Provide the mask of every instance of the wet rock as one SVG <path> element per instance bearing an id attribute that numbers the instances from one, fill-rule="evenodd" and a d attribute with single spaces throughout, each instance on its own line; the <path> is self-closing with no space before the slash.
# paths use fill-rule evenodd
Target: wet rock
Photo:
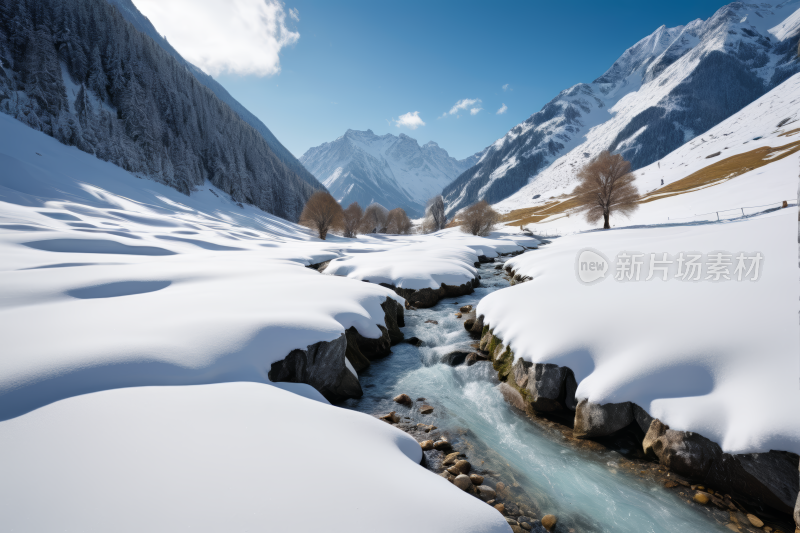
<path id="1" fill-rule="evenodd" d="M 444 459 L 442 464 L 445 466 L 449 465 L 453 465 L 458 461 L 460 457 L 464 455 L 463 453 L 459 452 L 455 452 L 448 454 Z"/>
<path id="2" fill-rule="evenodd" d="M 631 403 L 632 412 L 635 420 L 640 428 L 643 432 L 647 433 L 652 422 L 653 418 L 642 408 L 635 403 Z"/>
<path id="3" fill-rule="evenodd" d="M 469 354 L 468 352 L 456 351 L 447 354 L 441 357 L 440 362 L 452 366 L 457 366 L 463 364 Z"/>
<path id="4" fill-rule="evenodd" d="M 434 442 L 431 440 L 425 440 L 420 443 L 421 449 L 424 451 L 432 450 L 434 446 Z"/>
<path id="5" fill-rule="evenodd" d="M 423 397 L 420 397 L 416 399 L 417 402 L 424 401 L 427 399 Z"/>
<path id="6" fill-rule="evenodd" d="M 438 325 L 438 321 L 434 320 L 426 320 L 425 323 L 429 323 L 431 324 Z"/>
<path id="7" fill-rule="evenodd" d="M 472 311 L 473 310 L 473 306 L 471 305 L 465 305 L 461 307 L 460 310 L 463 313 L 468 313 Z"/>
<path id="8" fill-rule="evenodd" d="M 464 321 L 463 325 L 465 329 L 465 330 L 469 332 L 473 326 L 475 322 L 475 318 L 469 318 Z"/>
<path id="9" fill-rule="evenodd" d="M 520 392 L 507 383 L 503 382 L 499 384 L 499 390 L 506 401 L 507 402 L 514 407 L 522 411 L 526 411 L 529 405 Z"/>
<path id="10" fill-rule="evenodd" d="M 468 474 L 471 469 L 471 465 L 468 461 L 464 460 L 460 460 L 455 463 L 454 468 L 458 469 L 459 472 L 463 474 Z"/>
<path id="11" fill-rule="evenodd" d="M 693 501 L 702 505 L 705 505 L 709 503 L 710 499 L 709 495 L 706 493 L 702 492 L 698 492 L 693 496 Z"/>
<path id="12" fill-rule="evenodd" d="M 484 477 L 480 475 L 474 474 L 470 474 L 470 478 L 474 485 L 478 485 L 478 486 L 482 485 L 484 481 Z M 492 498 L 494 497 L 493 495 Z"/>
<path id="13" fill-rule="evenodd" d="M 420 408 L 420 413 L 423 414 L 430 414 L 434 411 L 433 407 L 429 405 L 423 404 Z"/>
<path id="14" fill-rule="evenodd" d="M 466 356 L 465 363 L 467 366 L 471 366 L 476 363 L 480 361 L 487 361 L 488 358 L 476 352 L 473 352 Z"/>
<path id="15" fill-rule="evenodd" d="M 461 475 L 456 476 L 453 482 L 457 487 L 464 491 L 472 487 L 472 483 L 468 476 L 463 474 L 459 474 Z"/>
<path id="16" fill-rule="evenodd" d="M 481 484 L 476 487 L 477 494 L 481 499 L 485 501 L 494 500 L 496 497 L 496 491 L 490 487 L 486 485 Z"/>
<path id="17" fill-rule="evenodd" d="M 462 318 L 462 313 L 458 312 L 454 313 L 454 315 L 456 318 Z"/>
<path id="18" fill-rule="evenodd" d="M 517 521 L 514 519 L 510 517 L 505 517 L 506 522 L 511 526 L 517 526 L 519 525 Z"/>
<path id="19" fill-rule="evenodd" d="M 446 469 L 447 471 L 448 472 L 455 476 L 461 475 L 463 473 L 454 465 Z"/>
<path id="20" fill-rule="evenodd" d="M 483 333 L 484 323 L 484 315 L 481 315 L 476 318 L 474 323 L 469 330 L 469 332 L 472 337 L 477 339 L 481 337 Z"/>
<path id="21" fill-rule="evenodd" d="M 526 531 L 530 531 L 532 528 L 532 523 L 530 522 L 526 522 L 522 521 L 524 522 L 519 522 L 519 526 L 524 530 Z"/>
<path id="22" fill-rule="evenodd" d="M 434 442 L 434 448 L 437 450 L 444 451 L 448 451 L 452 449 L 452 445 L 449 441 L 445 440 L 441 440 Z"/>
<path id="23" fill-rule="evenodd" d="M 505 514 L 505 506 L 503 503 L 499 503 L 499 504 L 494 505 L 494 508 L 500 512 L 501 514 Z"/>
<path id="24" fill-rule="evenodd" d="M 293 350 L 283 359 L 272 363 L 267 377 L 273 382 L 280 382 L 303 383 L 310 385 L 318 391 L 331 403 L 337 403 L 350 398 L 360 398 L 363 394 L 358 378 L 348 369 L 346 364 L 347 338 L 345 334 L 330 342 L 320 342 L 310 345 L 304 350 L 297 349 Z"/>
<path id="25" fill-rule="evenodd" d="M 532 364 L 521 359 L 516 359 L 513 368 L 515 382 L 522 388 L 528 389 L 530 403 L 534 410 L 541 412 L 554 412 L 562 410 L 561 400 L 564 396 L 563 392 L 568 369 L 554 364 Z"/>
<path id="26" fill-rule="evenodd" d="M 408 407 L 410 407 L 413 405 L 413 401 L 411 399 L 407 394 L 403 393 L 393 398 L 393 401 L 399 404 L 404 405 Z"/>
<path id="27" fill-rule="evenodd" d="M 567 369 L 564 386 L 565 392 L 564 405 L 571 411 L 575 411 L 578 403 L 575 396 L 577 388 L 577 383 L 574 375 L 571 369 Z"/>
<path id="28" fill-rule="evenodd" d="M 400 422 L 401 418 L 393 411 L 389 413 L 378 418 L 381 420 L 383 420 L 392 424 L 395 424 Z"/>
<path id="29" fill-rule="evenodd" d="M 495 266 L 495 270 L 501 270 L 503 269 L 503 265 L 501 264 L 499 264 Z"/>
<path id="30" fill-rule="evenodd" d="M 541 522 L 542 526 L 549 531 L 552 531 L 555 527 L 557 523 L 557 516 L 550 514 L 543 516 Z"/>
<path id="31" fill-rule="evenodd" d="M 453 482 L 455 478 L 453 475 L 446 471 L 445 471 L 440 474 L 439 475 L 444 478 L 451 482 Z"/>
<path id="32" fill-rule="evenodd" d="M 630 402 L 626 402 L 615 404 L 611 403 L 602 405 L 596 404 L 584 399 L 578 403 L 575 414 L 575 420 L 573 433 L 576 438 L 590 438 L 611 435 L 633 422 L 633 415 Z"/>
<path id="33" fill-rule="evenodd" d="M 405 340 L 407 342 L 412 345 L 418 347 L 423 345 L 423 341 L 416 337 L 411 337 Z"/>
<path id="34" fill-rule="evenodd" d="M 759 518 L 752 514 L 746 514 L 747 518 L 751 525 L 752 525 L 757 528 L 762 528 L 764 525 L 763 521 L 759 519 Z"/>
<path id="35" fill-rule="evenodd" d="M 443 284 L 437 289 L 425 288 L 417 290 L 400 288 L 395 287 L 389 284 L 380 284 L 393 290 L 397 294 L 406 299 L 409 305 L 419 308 L 428 308 L 432 307 L 438 303 L 440 299 L 460 296 L 473 293 L 475 287 L 479 286 L 480 282 L 476 276 L 473 280 L 458 286 Z"/>

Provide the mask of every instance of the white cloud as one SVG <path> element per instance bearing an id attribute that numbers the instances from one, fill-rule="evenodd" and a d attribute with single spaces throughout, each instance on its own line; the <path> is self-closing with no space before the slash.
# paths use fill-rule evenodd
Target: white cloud
<path id="1" fill-rule="evenodd" d="M 495 113 L 498 114 L 504 114 L 507 110 L 508 109 L 506 105 L 503 103 L 501 108 Z"/>
<path id="2" fill-rule="evenodd" d="M 139 10 L 150 19 L 160 33 L 164 34 L 184 58 L 212 75 L 227 73 L 246 75 L 266 76 L 278 74 L 281 68 L 279 54 L 282 48 L 296 43 L 301 34 L 286 27 L 286 14 L 282 1 L 273 0 L 133 0 Z M 296 9 L 289 9 L 289 17 L 299 21 L 299 14 Z"/>
<path id="3" fill-rule="evenodd" d="M 452 115 L 457 113 L 461 109 L 465 110 L 474 106 L 477 104 L 481 103 L 481 99 L 461 99 L 450 109 L 449 114 Z"/>
<path id="4" fill-rule="evenodd" d="M 474 108 L 470 109 L 470 114 L 474 116 L 475 115 L 479 113 L 482 109 L 483 108 Z"/>
<path id="5" fill-rule="evenodd" d="M 289 16 L 294 20 L 298 22 L 300 21 L 299 12 L 297 8 L 290 8 L 288 11 Z"/>
<path id="6" fill-rule="evenodd" d="M 425 124 L 419 116 L 418 110 L 413 112 L 409 112 L 405 114 L 400 116 L 395 122 L 397 127 L 406 127 L 412 130 L 414 130 L 421 126 L 424 126 Z"/>
<path id="7" fill-rule="evenodd" d="M 504 84 L 502 87 L 503 91 L 504 91 L 508 90 L 509 86 L 509 84 Z"/>

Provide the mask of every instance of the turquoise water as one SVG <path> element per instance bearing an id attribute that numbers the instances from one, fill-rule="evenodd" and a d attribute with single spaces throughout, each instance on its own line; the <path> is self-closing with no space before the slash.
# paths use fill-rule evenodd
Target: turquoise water
<path id="1" fill-rule="evenodd" d="M 405 337 L 416 336 L 424 341 L 422 348 L 403 343 L 393 347 L 393 355 L 376 362 L 359 376 L 365 395 L 360 400 L 349 400 L 344 407 L 371 414 L 384 414 L 392 410 L 417 422 L 433 424 L 447 432 L 460 451 L 467 450 L 468 459 L 487 476 L 487 484 L 493 485 L 498 479 L 513 487 L 518 500 L 534 502 L 538 518 L 547 513 L 555 514 L 560 521 L 556 531 L 645 533 L 730 531 L 711 517 L 712 512 L 682 503 L 677 495 L 658 484 L 644 480 L 618 466 L 622 456 L 614 451 L 597 452 L 578 449 L 567 444 L 558 432 L 549 431 L 533 423 L 506 403 L 497 389 L 496 375 L 489 362 L 451 367 L 438 362 L 441 356 L 454 350 L 471 351 L 472 340 L 454 314 L 462 304 L 476 304 L 484 295 L 509 285 L 493 265 L 481 268 L 482 284 L 473 295 L 443 300 L 433 308 L 406 312 Z M 414 398 L 422 397 L 436 409 L 432 415 L 420 415 L 418 410 L 401 407 L 390 399 L 403 392 Z M 437 320 L 439 325 L 427 324 L 425 320 Z"/>

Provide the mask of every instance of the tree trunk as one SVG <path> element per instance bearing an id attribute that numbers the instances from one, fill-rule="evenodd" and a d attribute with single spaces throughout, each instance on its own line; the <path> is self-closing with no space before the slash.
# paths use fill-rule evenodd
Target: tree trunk
<path id="1" fill-rule="evenodd" d="M 608 212 L 604 212 L 604 229 L 610 229 L 609 219 L 610 215 L 610 213 Z"/>

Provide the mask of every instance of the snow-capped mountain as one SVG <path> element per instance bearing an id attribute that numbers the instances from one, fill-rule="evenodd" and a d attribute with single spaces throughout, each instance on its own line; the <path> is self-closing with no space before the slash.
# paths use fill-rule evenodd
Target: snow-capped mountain
<path id="1" fill-rule="evenodd" d="M 551 196 L 573 189 L 576 170 L 593 156 L 606 149 L 621 153 L 631 161 L 634 169 L 643 167 L 661 158 L 743 108 L 800 70 L 800 61 L 796 56 L 800 26 L 800 0 L 791 0 L 777 5 L 733 3 L 723 7 L 707 20 L 699 20 L 674 28 L 661 27 L 629 49 L 601 76 L 589 84 L 579 84 L 566 90 L 487 149 L 478 163 L 451 183 L 443 191 L 448 211 L 452 213 L 479 199 L 497 203 L 518 192 L 520 197 Z"/>
<path id="2" fill-rule="evenodd" d="M 364 207 L 373 201 L 378 202 L 388 208 L 401 207 L 414 216 L 422 215 L 427 200 L 436 195 L 457 176 L 475 164 L 481 154 L 477 154 L 458 161 L 432 141 L 422 146 L 414 139 L 404 134 L 376 136 L 371 130 L 363 131 L 349 130 L 335 141 L 311 148 L 300 158 L 301 162 L 331 193 L 343 206 L 356 201 Z"/>

